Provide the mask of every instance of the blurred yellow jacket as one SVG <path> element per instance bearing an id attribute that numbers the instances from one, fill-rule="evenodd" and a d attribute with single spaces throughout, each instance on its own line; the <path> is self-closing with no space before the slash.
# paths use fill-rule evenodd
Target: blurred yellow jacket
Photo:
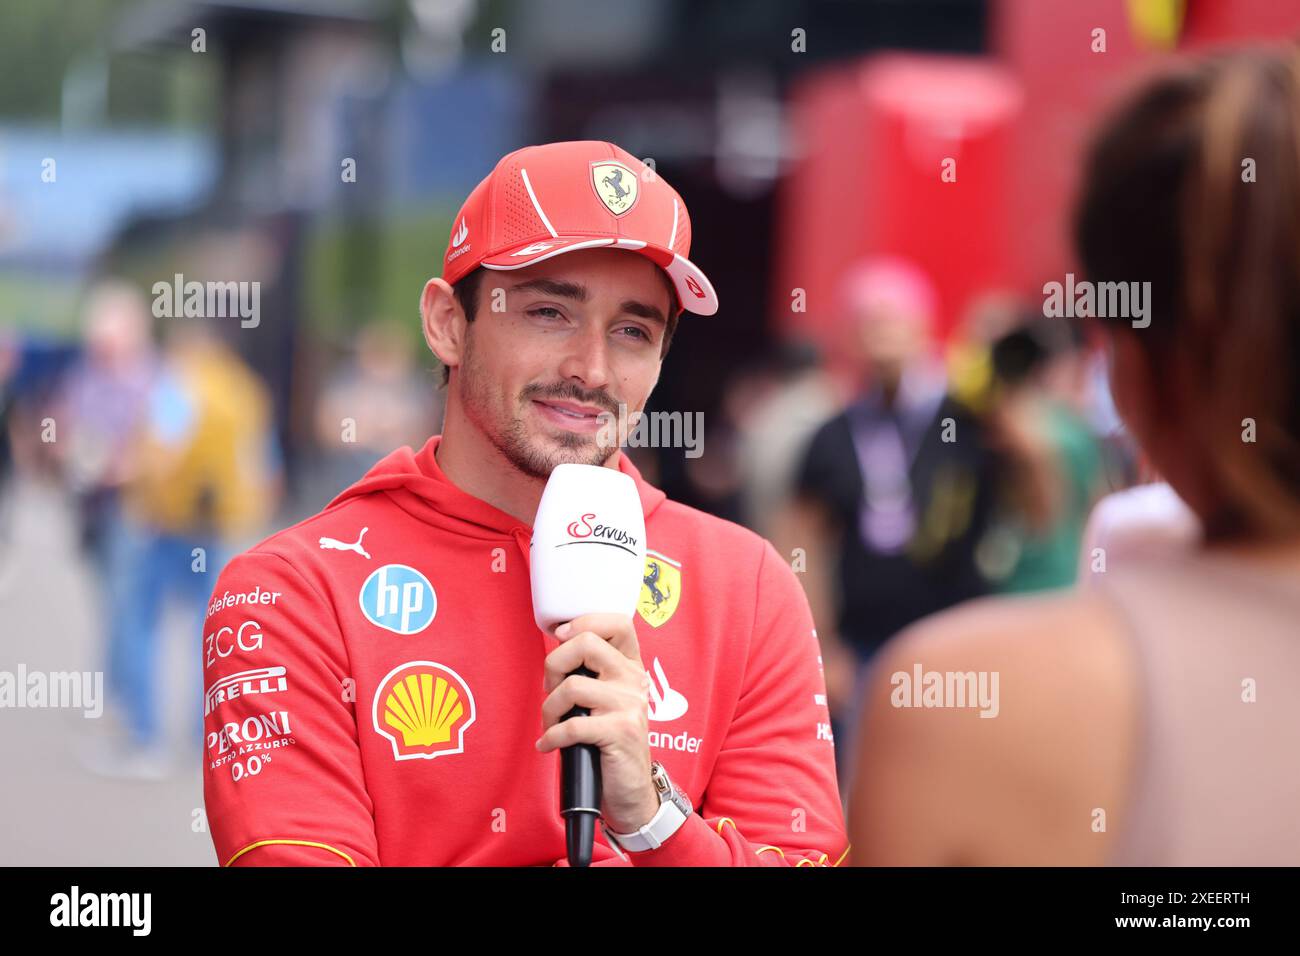
<path id="1" fill-rule="evenodd" d="M 268 391 L 255 374 L 235 355 L 221 346 L 204 344 L 179 350 L 171 356 L 150 400 L 149 426 L 142 440 L 137 475 L 128 492 L 127 505 L 132 515 L 163 531 L 174 533 L 214 532 L 228 538 L 258 530 L 270 517 L 275 504 L 278 467 L 271 426 L 271 403 Z"/>

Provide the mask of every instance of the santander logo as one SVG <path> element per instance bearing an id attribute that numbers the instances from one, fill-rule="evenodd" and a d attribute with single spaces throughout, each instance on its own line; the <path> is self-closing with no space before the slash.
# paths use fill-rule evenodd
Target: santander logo
<path id="1" fill-rule="evenodd" d="M 453 248 L 461 246 L 464 242 L 468 235 L 468 228 L 466 219 L 462 218 L 461 222 L 459 227 L 453 235 L 451 240 Z"/>

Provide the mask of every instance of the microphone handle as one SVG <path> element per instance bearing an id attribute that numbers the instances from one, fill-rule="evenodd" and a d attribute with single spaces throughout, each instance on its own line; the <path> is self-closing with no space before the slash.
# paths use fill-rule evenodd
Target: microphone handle
<path id="1" fill-rule="evenodd" d="M 561 748 L 561 812 L 566 822 L 566 841 L 568 861 L 571 867 L 590 867 L 595 841 L 595 826 L 601 802 L 600 752 L 597 746 L 589 744 L 579 744 Z M 561 719 L 563 721 L 575 716 L 589 716 L 590 709 L 574 705 Z M 579 666 L 572 674 L 593 677 L 598 676 L 586 667 Z"/>

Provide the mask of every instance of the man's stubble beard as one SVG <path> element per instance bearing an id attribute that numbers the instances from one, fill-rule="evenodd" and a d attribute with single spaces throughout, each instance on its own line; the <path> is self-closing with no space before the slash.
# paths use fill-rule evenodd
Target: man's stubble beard
<path id="1" fill-rule="evenodd" d="M 476 362 L 471 335 L 466 336 L 463 362 L 457 375 L 461 402 L 467 418 L 519 472 L 545 481 L 558 464 L 573 463 L 599 466 L 604 464 L 619 448 L 601 448 L 594 437 L 561 431 L 554 439 L 561 447 L 551 448 L 529 438 L 524 421 L 515 413 L 505 410 L 494 417 L 493 400 L 495 393 L 490 377 Z"/>

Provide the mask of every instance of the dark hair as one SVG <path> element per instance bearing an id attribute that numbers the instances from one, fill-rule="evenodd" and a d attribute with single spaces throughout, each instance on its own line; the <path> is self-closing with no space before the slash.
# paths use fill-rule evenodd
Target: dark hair
<path id="1" fill-rule="evenodd" d="M 487 270 L 480 266 L 473 270 L 452 286 L 455 299 L 465 313 L 467 321 L 471 322 L 475 320 L 481 293 L 482 282 Z M 681 311 L 677 305 L 677 296 L 674 288 L 666 273 L 661 270 L 656 270 L 664 283 L 669 295 L 669 308 L 666 327 L 661 349 L 660 359 L 665 358 L 678 323 Z M 446 385 L 449 381 L 450 371 L 448 367 L 442 366 L 442 384 Z"/>
<path id="2" fill-rule="evenodd" d="M 1112 333 L 1135 336 L 1153 376 L 1153 392 L 1179 423 L 1191 423 L 1207 484 L 1215 499 L 1213 513 L 1201 515 L 1210 535 L 1287 534 L 1300 530 L 1300 47 L 1223 54 L 1178 68 L 1148 83 L 1101 128 L 1089 150 L 1075 217 L 1076 241 L 1085 272 L 1092 281 L 1150 281 L 1149 328 L 1135 329 L 1118 320 Z M 1246 417 L 1256 422 L 1255 444 L 1241 440 Z M 1176 374 L 1196 387 L 1176 391 Z"/>

